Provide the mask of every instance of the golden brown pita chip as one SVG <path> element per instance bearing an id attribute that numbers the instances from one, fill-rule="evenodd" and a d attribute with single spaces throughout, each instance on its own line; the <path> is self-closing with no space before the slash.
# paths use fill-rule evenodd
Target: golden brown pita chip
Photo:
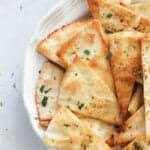
<path id="1" fill-rule="evenodd" d="M 120 105 L 123 116 L 126 117 L 126 116 L 131 98 L 135 81 L 136 81 L 136 77 L 141 76 L 141 70 L 139 70 L 139 69 L 141 65 L 141 53 L 140 40 L 143 36 L 143 34 L 135 32 L 130 31 L 128 32 L 121 32 L 109 35 L 109 42 L 110 52 L 112 56 L 110 59 L 111 65 L 112 70 L 115 82 L 116 92 L 118 97 L 118 101 Z"/>
<path id="2" fill-rule="evenodd" d="M 112 149 L 96 135 L 94 133 L 89 127 L 86 123 L 83 122 L 68 109 L 64 107 L 61 107 L 55 116 L 52 120 L 46 132 L 43 140 L 46 145 L 47 145 L 51 148 L 57 148 L 63 150 L 95 150 L 110 150 Z"/>
<path id="3" fill-rule="evenodd" d="M 46 121 L 51 119 L 56 112 L 58 107 L 57 100 L 60 84 L 61 81 L 64 74 L 64 71 L 56 65 L 51 63 L 52 62 L 45 62 L 42 66 L 41 70 L 40 71 L 39 77 L 36 90 L 36 101 L 39 118 L 42 121 L 46 120 Z"/>
<path id="4" fill-rule="evenodd" d="M 125 30 L 129 28 L 137 27 L 137 26 L 139 22 L 140 17 L 136 16 L 136 15 L 133 11 L 126 7 L 122 6 L 118 4 L 114 4 L 109 2 L 105 0 L 88 0 L 89 7 L 92 14 L 94 18 L 99 19 L 103 27 L 106 34 L 112 33 Z"/>
<path id="5" fill-rule="evenodd" d="M 77 33 L 85 27 L 83 26 L 85 26 L 91 21 L 89 20 L 83 20 L 85 21 L 80 21 L 72 23 L 68 25 L 66 25 L 57 30 L 49 35 L 43 40 L 41 41 L 37 47 L 37 51 L 52 61 L 58 64 L 63 67 L 65 66 L 61 60 L 56 54 L 57 52 L 60 48 L 60 47 Z"/>
<path id="6" fill-rule="evenodd" d="M 92 69 L 86 62 L 78 58 L 76 58 L 73 63 L 68 68 L 61 84 L 59 98 L 59 104 L 67 107 L 71 109 L 71 110 L 84 116 L 102 120 L 105 122 L 112 124 L 120 124 L 121 122 L 119 106 L 116 98 L 115 95 L 103 81 Z"/>
<path id="7" fill-rule="evenodd" d="M 108 50 L 107 45 L 104 38 L 103 33 L 100 24 L 99 20 L 93 19 L 82 31 L 74 35 L 69 41 L 65 43 L 57 53 L 60 58 L 64 61 L 64 64 L 66 64 L 66 67 L 73 62 L 74 58 L 77 56 L 89 62 L 91 60 L 97 56 L 102 53 L 106 54 Z"/>
<path id="8" fill-rule="evenodd" d="M 58 56 L 63 60 L 63 64 L 66 64 L 66 67 L 73 62 L 74 58 L 77 56 L 87 61 L 93 69 L 102 79 L 110 88 L 113 92 L 114 90 L 114 84 L 111 72 L 110 67 L 109 61 L 106 58 L 107 53 L 108 55 L 108 49 L 107 45 L 105 41 L 105 38 L 102 31 L 101 26 L 99 21 L 94 19 L 91 23 L 90 23 L 79 33 L 74 36 L 74 37 L 64 44 L 58 52 Z"/>

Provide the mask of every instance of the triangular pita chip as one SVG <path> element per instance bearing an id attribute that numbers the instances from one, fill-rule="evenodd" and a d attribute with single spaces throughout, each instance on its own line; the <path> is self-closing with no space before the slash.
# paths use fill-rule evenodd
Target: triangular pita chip
<path id="1" fill-rule="evenodd" d="M 76 58 L 73 63 L 68 68 L 64 76 L 63 80 L 61 84 L 59 96 L 59 103 L 69 108 L 73 111 L 82 115 L 93 118 L 102 120 L 108 123 L 115 124 L 119 124 L 121 123 L 120 112 L 118 104 L 115 95 L 109 88 L 102 80 L 101 78 L 97 76 L 97 75 L 86 62 L 78 58 Z"/>
<path id="2" fill-rule="evenodd" d="M 52 61 L 58 64 L 63 67 L 64 67 L 64 65 L 60 58 L 56 55 L 57 51 L 60 49 L 61 45 L 68 41 L 75 34 L 84 28 L 84 26 L 86 26 L 90 21 L 91 20 L 87 20 L 83 21 L 80 21 L 72 23 L 68 25 L 66 25 L 59 29 L 49 35 L 43 40 L 41 41 L 37 47 L 37 51 Z"/>
<path id="3" fill-rule="evenodd" d="M 105 0 L 88 0 L 89 7 L 92 14 L 94 18 L 98 19 L 100 20 L 106 34 L 112 33 L 125 30 L 126 29 L 132 27 L 132 28 L 137 26 L 139 22 L 140 17 L 136 16 L 136 15 L 133 11 L 126 7 L 122 6 L 118 4 L 114 4 L 109 2 Z"/>
<path id="4" fill-rule="evenodd" d="M 118 132 L 114 133 L 114 143 L 116 144 L 125 143 L 131 141 L 137 137 L 138 136 L 145 134 L 145 121 L 144 106 L 142 106 L 139 110 L 126 121 L 123 125 L 122 131 L 118 133 L 116 133 Z"/>
<path id="5" fill-rule="evenodd" d="M 114 84 L 113 79 L 111 73 L 109 61 L 106 58 L 107 53 L 108 55 L 108 50 L 107 45 L 105 41 L 105 38 L 102 31 L 100 23 L 98 20 L 94 20 L 81 31 L 81 32 L 76 35 L 61 47 L 60 51 L 58 51 L 58 56 L 62 59 L 64 64 L 67 66 L 72 63 L 75 57 L 77 56 L 89 62 L 93 69 L 102 79 L 110 88 L 113 92 L 114 90 Z"/>
<path id="6" fill-rule="evenodd" d="M 109 36 L 109 42 L 110 52 L 112 55 L 111 59 L 110 57 L 111 66 L 115 82 L 117 97 L 118 95 L 118 100 L 120 105 L 123 116 L 126 117 L 126 116 L 131 98 L 135 81 L 137 76 L 141 76 L 142 71 L 140 67 L 141 67 L 141 53 L 140 40 L 143 36 L 143 34 L 142 33 L 132 32 L 125 32 L 126 31 L 123 32 L 112 34 Z"/>
<path id="7" fill-rule="evenodd" d="M 138 86 L 134 93 L 133 94 L 131 101 L 129 105 L 128 110 L 132 116 L 143 104 L 143 91 L 142 86 Z"/>
<path id="8" fill-rule="evenodd" d="M 51 148 L 57 148 L 63 150 L 95 150 L 110 150 L 112 149 L 96 135 L 94 133 L 89 127 L 86 123 L 83 122 L 68 109 L 64 107 L 61 107 L 55 116 L 52 120 L 46 132 L 43 140 L 46 145 L 47 145 Z"/>
<path id="9" fill-rule="evenodd" d="M 42 66 L 41 71 L 40 69 L 39 79 L 37 84 L 36 93 L 36 100 L 37 108 L 39 116 L 39 119 L 42 121 L 46 120 L 46 121 L 51 119 L 54 115 L 55 114 L 58 107 L 57 103 L 58 99 L 58 95 L 60 84 L 61 81 L 64 74 L 64 72 L 61 68 L 56 65 L 49 62 L 45 62 Z M 42 124 L 44 125 L 47 123 L 45 122 L 40 122 L 41 126 Z"/>
<path id="10" fill-rule="evenodd" d="M 150 2 L 144 2 L 142 3 L 138 3 L 130 5 L 130 8 L 136 12 L 137 14 L 142 16 L 146 18 L 149 18 L 150 20 Z"/>
<path id="11" fill-rule="evenodd" d="M 150 38 L 144 38 L 142 41 L 142 60 L 143 72 L 144 88 L 144 95 L 145 111 L 145 118 L 146 132 L 146 136 L 148 141 L 150 141 Z"/>

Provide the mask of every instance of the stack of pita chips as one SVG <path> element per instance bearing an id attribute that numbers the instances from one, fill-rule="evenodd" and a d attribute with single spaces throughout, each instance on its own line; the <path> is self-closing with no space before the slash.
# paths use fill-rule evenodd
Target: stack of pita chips
<path id="1" fill-rule="evenodd" d="M 131 0 L 87 0 L 88 5 L 93 18 L 76 22 L 66 25 L 52 33 L 42 40 L 37 47 L 37 51 L 50 60 L 44 63 L 39 73 L 39 79 L 37 83 L 36 94 L 36 101 L 39 118 L 39 123 L 41 127 L 47 128 L 43 141 L 48 147 L 63 150 L 109 150 L 113 149 L 136 150 L 149 149 L 150 135 L 150 58 L 149 60 L 150 52 L 150 18 L 150 3 L 145 3 L 131 4 Z"/>

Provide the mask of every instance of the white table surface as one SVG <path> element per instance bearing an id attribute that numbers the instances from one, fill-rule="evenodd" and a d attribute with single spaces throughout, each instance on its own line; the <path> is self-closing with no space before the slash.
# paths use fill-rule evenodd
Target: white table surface
<path id="1" fill-rule="evenodd" d="M 24 58 L 26 50 L 26 47 L 29 41 L 32 34 L 33 33 L 38 22 L 43 15 L 57 3 L 60 1 L 58 0 L 0 0 L 0 60 L 0 150 L 44 150 L 46 149 L 42 144 L 32 129 L 28 119 L 27 114 L 23 105 L 22 94 L 22 74 L 24 62 Z"/>

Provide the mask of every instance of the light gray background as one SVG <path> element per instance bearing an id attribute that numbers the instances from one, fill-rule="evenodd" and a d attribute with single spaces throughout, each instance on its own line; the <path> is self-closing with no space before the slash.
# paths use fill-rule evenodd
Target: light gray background
<path id="1" fill-rule="evenodd" d="M 22 94 L 22 74 L 23 68 L 26 49 L 28 43 L 36 27 L 38 22 L 42 16 L 46 14 L 48 10 L 61 0 L 0 0 L 0 149 L 3 150 L 46 150 L 32 129 L 27 116 L 25 109 L 23 105 Z"/>

